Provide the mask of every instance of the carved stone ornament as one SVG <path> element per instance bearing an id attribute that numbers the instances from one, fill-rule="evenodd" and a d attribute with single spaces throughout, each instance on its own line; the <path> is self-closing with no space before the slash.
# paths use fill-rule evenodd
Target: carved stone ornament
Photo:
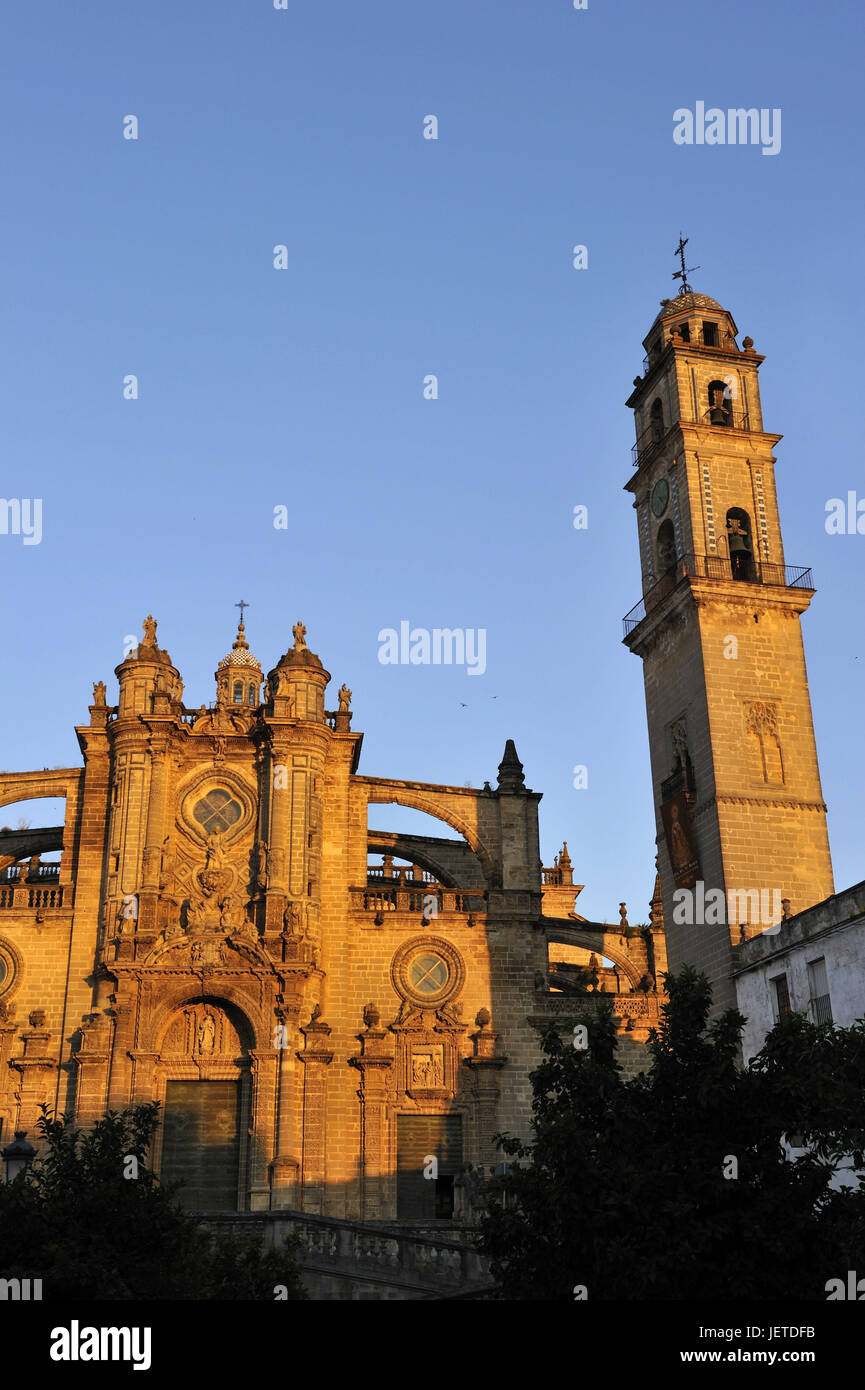
<path id="1" fill-rule="evenodd" d="M 748 731 L 757 734 L 769 733 L 777 737 L 777 708 L 774 704 L 761 701 L 756 701 L 747 710 L 746 716 Z"/>

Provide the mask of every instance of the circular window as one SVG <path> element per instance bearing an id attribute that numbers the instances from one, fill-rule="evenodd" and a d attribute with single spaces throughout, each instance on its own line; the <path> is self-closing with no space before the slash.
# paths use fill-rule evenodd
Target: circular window
<path id="1" fill-rule="evenodd" d="M 409 982 L 416 992 L 423 995 L 432 995 L 440 993 L 447 985 L 450 973 L 447 962 L 437 953 L 423 952 L 412 959 L 408 969 Z"/>
<path id="2" fill-rule="evenodd" d="M 0 939 L 0 995 L 4 995 L 11 990 L 15 982 L 19 967 L 19 960 L 16 952 L 9 942 Z"/>
<path id="3" fill-rule="evenodd" d="M 208 835 L 216 831 L 225 832 L 241 818 L 242 810 L 240 805 L 225 789 L 215 788 L 198 800 L 193 808 L 193 817 L 200 824 Z"/>
<path id="4" fill-rule="evenodd" d="M 437 1007 L 460 990 L 464 981 L 465 971 L 461 956 L 450 943 L 438 938 L 421 938 L 404 944 L 396 953 L 392 966 L 392 977 L 396 990 L 402 997 L 427 1007 Z"/>

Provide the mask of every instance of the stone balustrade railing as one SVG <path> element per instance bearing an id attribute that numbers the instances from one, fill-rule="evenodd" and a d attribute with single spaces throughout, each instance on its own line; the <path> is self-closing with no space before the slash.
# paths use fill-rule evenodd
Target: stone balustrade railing
<path id="1" fill-rule="evenodd" d="M 50 886 L 35 882 L 22 885 L 8 883 L 0 884 L 0 910 L 54 909 L 63 907 L 64 887 L 55 883 Z"/>
<path id="2" fill-rule="evenodd" d="M 370 886 L 350 889 L 351 911 L 376 914 L 411 913 L 420 917 L 426 915 L 428 920 L 446 913 L 481 914 L 485 913 L 485 905 L 481 894 L 450 890 L 426 884 L 414 888 Z"/>

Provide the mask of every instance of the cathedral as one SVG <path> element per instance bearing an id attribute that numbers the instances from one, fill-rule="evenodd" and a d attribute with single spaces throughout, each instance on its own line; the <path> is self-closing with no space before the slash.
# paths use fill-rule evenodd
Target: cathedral
<path id="1" fill-rule="evenodd" d="M 625 643 L 643 662 L 657 832 L 656 846 L 635 847 L 655 885 L 645 923 L 592 923 L 576 913 L 579 886 L 566 844 L 548 868 L 540 861 L 539 806 L 511 740 L 483 789 L 401 780 L 364 772 L 347 684 L 328 699 L 331 676 L 296 622 L 291 645 L 266 674 L 250 648 L 243 618 L 206 702 L 186 704 L 181 674 L 149 615 L 138 645 L 116 669 L 117 694 L 96 682 L 87 722 L 77 728 L 81 767 L 0 775 L 0 805 L 41 797 L 65 797 L 63 826 L 0 833 L 0 1142 L 34 1129 L 43 1101 L 89 1125 L 106 1110 L 157 1100 L 163 1116 L 151 1161 L 164 1180 L 181 1180 L 183 1202 L 205 1213 L 291 1213 L 320 1225 L 335 1251 L 335 1223 L 380 1223 L 392 1230 L 471 1223 L 471 1173 L 498 1163 L 497 1132 L 529 1136 L 531 1085 L 542 1030 L 551 1022 L 570 1033 L 601 998 L 613 1001 L 622 1067 L 631 1074 L 645 1065 L 645 1043 L 663 1005 L 663 971 L 691 961 L 711 977 L 716 1010 L 736 1003 L 737 952 L 832 896 L 834 888 L 799 620 L 814 593 L 809 570 L 786 563 L 779 520 L 772 453 L 781 438 L 764 427 L 757 374 L 763 359 L 723 306 L 686 285 L 663 303 L 644 341 L 646 358 L 628 401 L 637 425 L 630 480 L 639 544 L 643 596 L 625 620 Z M 409 806 L 443 822 L 439 837 L 370 829 L 372 804 Z"/>
<path id="2" fill-rule="evenodd" d="M 435 1221 L 454 1217 L 461 1171 L 495 1164 L 497 1131 L 526 1134 L 539 1028 L 575 1013 L 575 994 L 615 993 L 625 1055 L 635 1069 L 659 1005 L 657 981 L 664 962 L 661 920 L 639 932 L 623 920 L 612 928 L 587 923 L 573 911 L 578 891 L 566 845 L 550 870 L 540 866 L 537 793 L 528 789 L 514 745 L 508 740 L 495 782 L 481 790 L 368 776 L 359 771 L 362 734 L 352 729 L 351 691 L 342 684 L 333 710 L 326 707 L 330 675 L 295 623 L 292 644 L 265 677 L 241 623 L 230 651 L 217 663 L 215 700 L 196 709 L 185 705 L 182 676 L 148 615 L 140 644 L 117 669 L 118 702 L 109 705 L 104 682 L 95 684 L 88 723 L 77 728 L 83 768 L 0 776 L 3 804 L 31 797 L 66 797 L 65 826 L 1 835 L 7 866 L 0 889 L 0 1094 L 1 1138 L 34 1129 L 41 1101 L 73 1112 L 84 1126 L 105 1111 L 156 1099 L 164 1109 L 153 1161 L 164 1180 L 183 1180 L 182 1201 L 205 1211 L 257 1212 L 289 1209 L 346 1219 Z M 373 803 L 397 803 L 435 816 L 451 834 L 430 837 L 369 830 L 368 811 Z M 40 863 L 34 848 L 63 850 L 59 866 Z"/>

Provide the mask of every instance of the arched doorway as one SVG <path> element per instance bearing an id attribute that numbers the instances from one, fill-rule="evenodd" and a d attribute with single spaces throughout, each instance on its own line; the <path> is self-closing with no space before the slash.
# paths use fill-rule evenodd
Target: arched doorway
<path id="1" fill-rule="evenodd" d="M 223 1000 L 205 997 L 182 1006 L 173 1016 L 164 1034 L 157 1066 L 157 1096 L 164 1106 L 156 1164 L 163 1184 L 182 1183 L 176 1194 L 179 1204 L 193 1211 L 235 1211 L 243 1207 L 242 1196 L 248 1164 L 250 1089 L 248 1024 L 236 1008 Z"/>

